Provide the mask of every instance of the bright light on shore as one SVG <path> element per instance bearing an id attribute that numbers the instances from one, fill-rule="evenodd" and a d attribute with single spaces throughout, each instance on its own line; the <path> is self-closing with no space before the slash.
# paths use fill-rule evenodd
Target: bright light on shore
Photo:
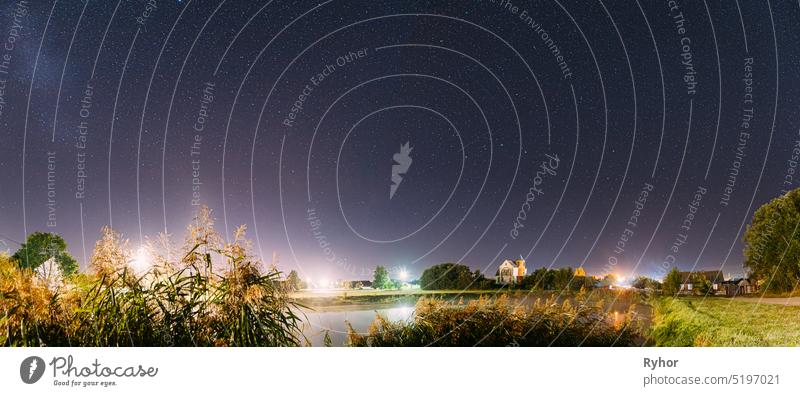
<path id="1" fill-rule="evenodd" d="M 407 280 L 409 275 L 407 270 L 405 268 L 401 268 L 398 272 L 398 278 L 403 281 L 405 281 Z"/>

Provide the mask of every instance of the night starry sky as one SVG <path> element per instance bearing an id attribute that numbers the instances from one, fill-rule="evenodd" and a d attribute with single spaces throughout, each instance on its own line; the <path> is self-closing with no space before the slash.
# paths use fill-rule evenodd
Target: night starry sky
<path id="1" fill-rule="evenodd" d="M 73 254 L 84 267 L 101 227 L 109 224 L 137 245 L 165 230 L 179 240 L 199 203 L 212 207 L 220 232 L 230 236 L 238 224 L 246 224 L 256 252 L 268 258 L 276 251 L 282 271 L 297 269 L 303 277 L 368 279 L 376 264 L 417 277 L 425 267 L 442 262 L 459 262 L 491 274 L 504 258 L 526 257 L 529 267 L 585 267 L 589 274 L 618 273 L 661 277 L 670 268 L 721 269 L 727 274 L 742 274 L 742 235 L 755 209 L 800 183 L 795 174 L 799 133 L 800 3 L 785 1 L 514 1 L 161 1 L 3 1 L 0 10 L 0 129 L 0 248 L 14 252 L 25 235 L 38 230 L 63 234 Z"/>

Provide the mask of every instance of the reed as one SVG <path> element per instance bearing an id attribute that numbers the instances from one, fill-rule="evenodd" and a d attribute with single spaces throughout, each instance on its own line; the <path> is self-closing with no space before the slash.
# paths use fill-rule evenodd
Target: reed
<path id="1" fill-rule="evenodd" d="M 496 298 L 481 297 L 467 303 L 422 298 L 417 302 L 415 318 L 408 322 L 391 322 L 377 314 L 366 335 L 360 334 L 349 327 L 349 345 L 354 346 L 591 346 L 632 345 L 640 330 L 629 313 L 613 314 L 605 310 L 600 303 L 588 304 L 584 301 L 577 303 L 570 300 L 559 302 L 553 297 L 544 300 L 538 299 L 531 305 L 515 304 L 504 294 Z"/>
<path id="2" fill-rule="evenodd" d="M 158 250 L 153 243 L 148 245 L 150 253 L 136 257 L 119 234 L 106 227 L 95 248 L 89 272 L 62 279 L 55 283 L 42 281 L 35 272 L 20 268 L 10 257 L 0 257 L 0 344 L 8 346 L 298 346 L 305 342 L 301 327 L 300 306 L 289 300 L 279 271 L 273 265 L 264 266 L 250 251 L 244 227 L 238 228 L 233 241 L 225 242 L 214 232 L 209 210 L 203 209 L 189 227 L 184 248 L 177 250 L 163 243 Z M 141 256 L 148 258 L 143 269 Z"/>

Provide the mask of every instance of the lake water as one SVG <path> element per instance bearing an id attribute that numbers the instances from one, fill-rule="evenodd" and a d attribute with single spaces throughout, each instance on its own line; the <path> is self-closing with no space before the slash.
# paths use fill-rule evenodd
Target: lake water
<path id="1" fill-rule="evenodd" d="M 347 340 L 347 328 L 344 321 L 349 322 L 356 331 L 365 333 L 376 316 L 376 311 L 389 321 L 408 320 L 413 319 L 414 311 L 414 305 L 373 309 L 358 309 L 343 311 L 306 311 L 307 318 L 305 334 L 314 346 L 324 346 L 324 332 L 328 330 L 333 346 L 344 346 Z"/>
<path id="2" fill-rule="evenodd" d="M 304 324 L 304 333 L 313 346 L 324 346 L 324 339 L 326 330 L 330 336 L 333 346 L 345 346 L 347 339 L 347 327 L 345 322 L 349 322 L 356 331 L 363 334 L 367 332 L 370 325 L 375 319 L 377 312 L 387 320 L 391 322 L 413 320 L 415 312 L 415 303 L 411 301 L 398 301 L 393 303 L 370 305 L 315 306 L 309 310 L 303 310 L 307 318 Z M 614 304 L 606 304 L 604 310 L 615 318 L 620 314 L 624 314 L 630 306 L 630 301 L 614 300 Z M 510 297 L 511 304 L 524 306 L 547 296 L 537 293 Z M 465 304 L 478 297 L 473 295 L 467 295 L 454 299 L 442 298 L 461 304 Z M 646 310 L 640 313 L 642 319 L 650 318 L 649 309 L 640 303 L 639 308 Z M 558 305 L 566 298 L 559 298 Z M 620 321 L 625 315 L 619 315 Z"/>

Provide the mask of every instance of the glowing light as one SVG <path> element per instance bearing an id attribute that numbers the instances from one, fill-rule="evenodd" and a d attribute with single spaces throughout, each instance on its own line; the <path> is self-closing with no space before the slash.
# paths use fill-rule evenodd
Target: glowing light
<path id="1" fill-rule="evenodd" d="M 144 273 L 148 271 L 151 265 L 151 258 L 149 253 L 145 247 L 139 247 L 136 252 L 131 263 L 131 266 L 135 273 L 140 274 Z"/>
<path id="2" fill-rule="evenodd" d="M 405 281 L 407 280 L 409 275 L 407 270 L 405 268 L 401 268 L 398 272 L 398 276 L 400 280 Z"/>

